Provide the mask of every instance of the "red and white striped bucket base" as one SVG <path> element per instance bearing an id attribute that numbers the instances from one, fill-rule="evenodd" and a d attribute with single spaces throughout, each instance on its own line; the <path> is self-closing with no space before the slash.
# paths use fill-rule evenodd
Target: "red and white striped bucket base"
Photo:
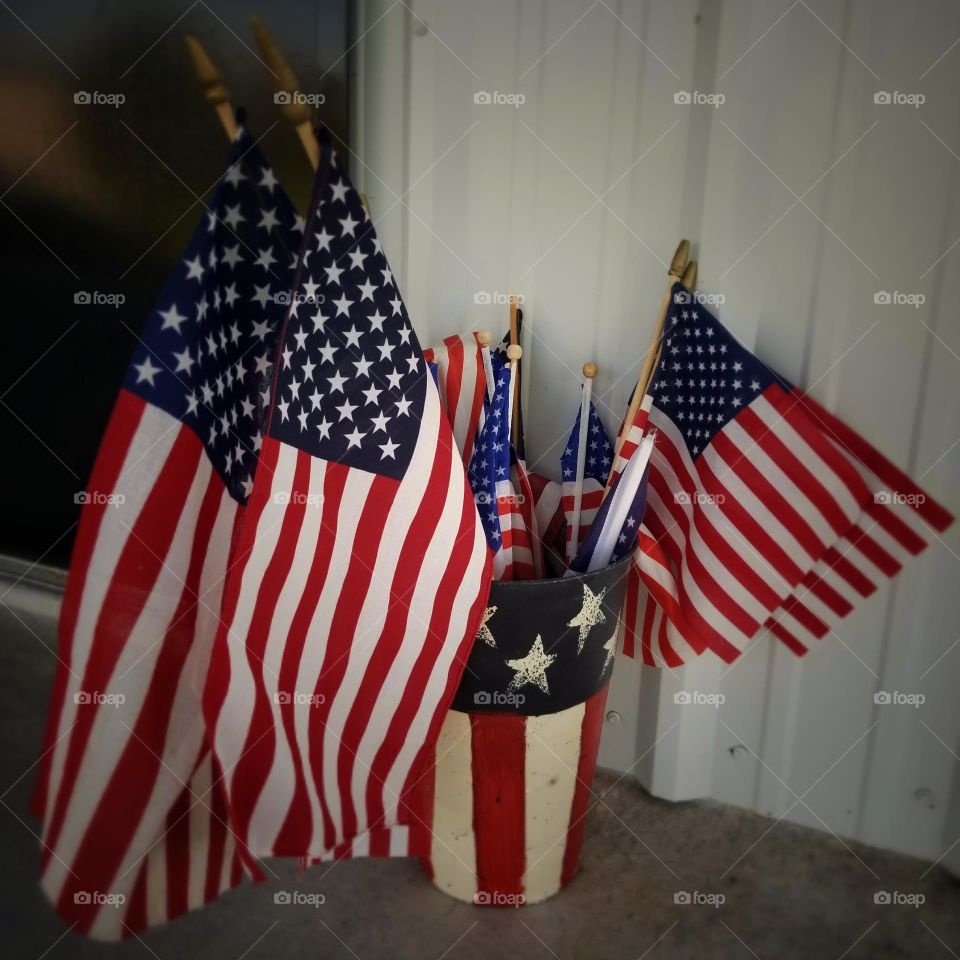
<path id="1" fill-rule="evenodd" d="M 571 880 L 578 870 L 607 692 L 606 686 L 584 702 L 557 713 L 535 716 L 449 712 L 437 743 L 434 794 L 433 827 L 429 865 L 434 885 L 455 898 L 480 905 L 511 906 L 540 902 L 554 895 Z"/>
<path id="2" fill-rule="evenodd" d="M 423 822 L 432 824 L 429 859 L 423 862 L 435 885 L 455 898 L 480 905 L 513 906 L 544 901 L 568 883 L 578 870 L 614 653 L 629 567 L 629 558 L 613 566 L 580 576 L 550 580 L 494 582 L 481 629 L 439 736 L 432 773 L 420 785 L 419 794 L 424 810 Z"/>

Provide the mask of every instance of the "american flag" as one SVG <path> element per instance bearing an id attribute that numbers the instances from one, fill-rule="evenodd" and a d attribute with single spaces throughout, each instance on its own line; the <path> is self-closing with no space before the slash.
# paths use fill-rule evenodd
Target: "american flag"
<path id="1" fill-rule="evenodd" d="M 603 500 L 606 480 L 613 463 L 613 448 L 593 403 L 591 401 L 587 428 L 588 432 L 584 467 L 579 528 L 577 546 L 582 543 L 588 533 Z M 569 546 L 573 536 L 573 515 L 577 469 L 577 457 L 580 432 L 581 412 L 578 408 L 577 416 L 566 446 L 561 456 L 563 510 L 566 521 L 565 543 Z"/>
<path id="2" fill-rule="evenodd" d="M 795 390 L 793 397 L 830 440 L 849 460 L 871 492 L 857 524 L 833 545 L 805 576 L 791 595 L 765 623 L 764 627 L 799 655 L 804 654 L 812 643 L 822 638 L 864 598 L 869 597 L 888 578 L 895 576 L 910 558 L 920 553 L 928 545 L 929 529 L 941 534 L 952 523 L 953 517 L 898 468 L 840 420 L 810 398 Z"/>
<path id="3" fill-rule="evenodd" d="M 445 338 L 440 346 L 426 350 L 424 354 L 425 359 L 434 369 L 443 410 L 452 427 L 457 447 L 465 465 L 470 463 L 483 412 L 486 393 L 486 379 L 480 345 L 476 338 L 476 332 L 464 335 L 455 335 Z"/>
<path id="4" fill-rule="evenodd" d="M 571 563 L 568 574 L 595 571 L 616 562 L 633 553 L 637 547 L 641 526 L 646 507 L 648 482 L 647 477 L 649 459 L 655 436 L 649 435 L 642 440 L 611 487 L 597 512 L 590 530 Z"/>
<path id="5" fill-rule="evenodd" d="M 33 810 L 43 821 L 42 886 L 65 921 L 98 938 L 116 939 L 205 903 L 242 879 L 241 857 L 228 826 L 220 769 L 205 734 L 200 699 L 216 629 L 235 525 L 241 521 L 259 455 L 261 403 L 286 305 L 277 300 L 289 291 L 303 224 L 250 136 L 241 130 L 231 149 L 227 169 L 147 323 L 127 373 L 86 491 L 59 627 L 59 659 Z"/>
<path id="6" fill-rule="evenodd" d="M 539 551 L 534 526 L 530 521 L 533 515 L 533 495 L 528 483 L 524 485 L 511 443 L 509 410 L 511 387 L 509 366 L 498 357 L 493 358 L 494 370 L 494 393 L 485 410 L 483 423 L 471 459 L 468 473 L 487 541 L 494 554 L 493 561 L 494 579 L 531 579 L 539 575 L 535 554 Z"/>
<path id="7" fill-rule="evenodd" d="M 340 849 L 367 850 L 389 836 L 384 852 L 407 853 L 414 819 L 404 798 L 415 786 L 429 748 L 435 740 L 480 622 L 490 578 L 490 556 L 457 447 L 397 287 L 368 216 L 324 133 L 317 177 L 279 359 L 270 418 L 254 488 L 238 538 L 235 563 L 225 586 L 222 619 L 211 662 L 203 706 L 215 753 L 223 766 L 233 829 L 250 854 L 326 858 Z"/>
<path id="8" fill-rule="evenodd" d="M 648 423 L 657 433 L 650 469 L 647 527 L 671 564 L 673 604 L 636 603 L 634 622 L 647 662 L 672 665 L 684 660 L 684 648 L 708 647 L 726 661 L 732 661 L 761 630 L 772 632 L 799 654 L 884 577 L 894 575 L 903 559 L 924 548 L 924 522 L 941 531 L 951 522 L 949 515 L 860 437 L 778 376 L 738 343 L 720 323 L 676 285 L 660 363 L 650 387 L 652 402 Z"/>

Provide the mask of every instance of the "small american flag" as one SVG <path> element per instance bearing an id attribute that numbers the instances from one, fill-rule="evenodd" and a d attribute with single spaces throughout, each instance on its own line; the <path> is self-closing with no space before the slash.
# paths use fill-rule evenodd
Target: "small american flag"
<path id="1" fill-rule="evenodd" d="M 606 480 L 613 463 L 613 448 L 595 407 L 591 401 L 587 429 L 588 433 L 584 468 L 578 541 L 577 546 L 581 544 L 587 535 L 603 500 Z M 566 521 L 566 543 L 570 544 L 573 534 L 572 518 L 574 505 L 581 412 L 578 408 L 577 416 L 566 446 L 561 456 L 563 510 Z"/>
<path id="2" fill-rule="evenodd" d="M 423 357 L 434 370 L 443 410 L 452 428 L 457 446 L 465 465 L 470 463 L 475 442 L 482 418 L 486 393 L 486 379 L 480 346 L 474 333 L 463 335 L 456 335 L 445 338 L 440 346 L 426 350 Z"/>
<path id="3" fill-rule="evenodd" d="M 740 345 L 720 323 L 676 285 L 660 362 L 650 388 L 652 403 L 647 424 L 658 433 L 651 462 L 646 526 L 670 563 L 670 577 L 664 578 L 662 604 L 628 595 L 628 631 L 640 636 L 646 663 L 674 665 L 705 645 L 729 663 L 761 632 L 771 632 L 800 654 L 885 577 L 895 575 L 904 559 L 925 547 L 924 524 L 942 531 L 951 521 L 951 516 L 860 437 L 781 378 Z"/>
<path id="4" fill-rule="evenodd" d="M 424 828 L 406 802 L 450 703 L 482 615 L 490 578 L 490 556 L 454 437 L 371 221 L 324 134 L 322 153 L 279 358 L 267 436 L 224 597 L 223 612 L 204 700 L 206 720 L 225 778 L 233 829 L 252 854 L 324 859 L 342 852 L 405 853 L 418 847 L 413 834 Z"/>
<path id="5" fill-rule="evenodd" d="M 485 408 L 483 423 L 472 456 L 468 473 L 487 540 L 494 553 L 493 566 L 495 579 L 530 579 L 538 576 L 535 554 L 539 545 L 534 543 L 535 531 L 531 524 L 533 497 L 529 485 L 518 487 L 517 483 L 522 481 L 511 445 L 509 408 L 511 385 L 509 367 L 496 355 L 493 359 L 494 373 L 494 395 Z"/>
<path id="6" fill-rule="evenodd" d="M 568 575 L 601 569 L 633 553 L 636 549 L 647 502 L 648 466 L 654 435 L 649 435 L 642 440 L 614 482 L 597 512 L 588 534 L 570 565 Z"/>
<path id="7" fill-rule="evenodd" d="M 243 878 L 241 855 L 229 828 L 220 771 L 204 729 L 200 697 L 216 629 L 235 525 L 241 521 L 258 460 L 262 401 L 284 311 L 303 225 L 252 139 L 241 129 L 209 206 L 149 318 L 120 392 L 87 488 L 59 624 L 59 661 L 33 809 L 43 821 L 42 886 L 67 924 L 101 939 L 117 939 L 206 903 Z"/>

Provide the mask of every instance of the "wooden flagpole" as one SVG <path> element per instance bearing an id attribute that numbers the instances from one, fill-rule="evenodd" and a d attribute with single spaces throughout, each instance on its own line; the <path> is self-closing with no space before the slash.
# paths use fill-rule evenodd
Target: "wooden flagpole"
<path id="1" fill-rule="evenodd" d="M 319 146 L 312 124 L 311 108 L 306 101 L 296 98 L 300 91 L 297 78 L 274 38 L 259 16 L 254 15 L 251 19 L 255 38 L 263 58 L 274 77 L 274 86 L 283 115 L 293 125 L 300 139 L 312 168 L 316 170 L 319 163 Z"/>
<path id="2" fill-rule="evenodd" d="M 227 134 L 231 141 L 236 138 L 238 130 L 234 112 L 229 100 L 229 94 L 219 71 L 198 39 L 192 35 L 187 35 L 185 40 L 197 80 L 204 91 L 206 99 L 213 105 Z"/>
<path id="3" fill-rule="evenodd" d="M 514 375 L 515 371 L 512 366 L 511 371 L 512 380 L 511 385 L 511 436 L 516 447 L 519 438 L 520 422 L 519 378 Z M 510 345 L 519 347 L 518 305 L 515 296 L 509 295 L 509 323 Z M 517 354 L 518 361 L 521 354 Z M 508 348 L 508 357 L 511 352 Z"/>
<path id="4" fill-rule="evenodd" d="M 517 370 L 522 354 L 521 345 L 512 343 L 506 351 L 509 362 L 510 374 L 510 397 L 508 414 L 511 426 L 510 435 L 510 442 L 516 447 L 517 437 L 515 425 L 517 421 L 516 414 L 516 396 Z"/>
<path id="5" fill-rule="evenodd" d="M 571 530 L 566 542 L 566 555 L 569 564 L 576 555 L 579 544 L 579 536 L 586 454 L 591 403 L 592 382 L 597 373 L 597 365 L 592 362 L 586 362 L 582 369 L 584 380 L 582 387 L 581 409 L 579 423 L 574 499 L 571 521 Z"/>
<path id="6" fill-rule="evenodd" d="M 692 260 L 687 265 L 680 280 L 681 283 L 688 292 L 693 293 L 697 278 L 698 264 L 696 260 Z M 656 343 L 656 351 L 651 366 L 650 372 L 643 386 L 643 393 L 647 392 L 654 372 L 658 364 L 661 355 L 662 337 Z"/>
<path id="7" fill-rule="evenodd" d="M 697 279 L 698 263 L 696 260 L 692 260 L 687 265 L 680 280 L 681 283 L 688 292 L 693 293 Z M 656 343 L 656 350 L 649 374 L 646 381 L 643 386 L 643 393 L 647 392 L 654 372 L 658 364 L 661 354 L 662 338 Z"/>
<path id="8" fill-rule="evenodd" d="M 670 305 L 673 285 L 681 279 L 687 266 L 689 255 L 689 242 L 684 238 L 676 249 L 668 273 L 668 280 L 657 321 L 630 404 L 615 446 L 614 466 L 625 438 L 635 419 L 659 355 L 659 349 L 666 318 Z"/>

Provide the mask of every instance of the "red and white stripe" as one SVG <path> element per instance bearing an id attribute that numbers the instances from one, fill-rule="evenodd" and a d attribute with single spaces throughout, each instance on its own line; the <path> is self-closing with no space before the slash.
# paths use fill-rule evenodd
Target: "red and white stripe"
<path id="1" fill-rule="evenodd" d="M 267 436 L 261 452 L 261 467 L 238 539 L 236 567 L 227 583 L 220 626 L 203 703 L 216 754 L 224 766 L 232 826 L 251 854 L 322 858 L 369 831 L 404 823 L 404 794 L 415 782 L 457 684 L 487 596 L 489 554 L 451 432 L 443 422 L 437 393 L 427 390 L 417 442 L 408 469 L 400 481 L 317 459 Z"/>
<path id="2" fill-rule="evenodd" d="M 650 467 L 646 523 L 674 570 L 678 601 L 686 623 L 708 647 L 728 662 L 738 656 L 774 610 L 783 603 L 834 543 L 856 523 L 870 492 L 860 476 L 798 404 L 776 384 L 771 386 L 714 436 L 709 446 L 694 462 L 674 423 L 653 405 L 648 423 L 658 434 Z"/>
<path id="3" fill-rule="evenodd" d="M 607 489 L 611 488 L 635 453 L 646 432 L 650 412 L 653 402 L 653 397 L 649 394 L 645 394 L 638 409 L 632 425 L 624 437 L 619 449 L 616 453 L 606 485 Z M 620 433 L 624 432 L 621 424 Z"/>
<path id="4" fill-rule="evenodd" d="M 582 488 L 580 523 L 577 547 L 583 542 L 589 532 L 594 519 L 604 499 L 605 487 L 602 483 L 591 477 L 584 477 Z M 563 514 L 566 521 L 565 536 L 565 543 L 569 545 L 573 536 L 573 528 L 572 519 L 575 496 L 575 482 L 567 481 L 562 483 L 562 504 Z"/>
<path id="5" fill-rule="evenodd" d="M 584 702 L 557 713 L 538 716 L 448 713 L 436 746 L 436 764 L 426 791 L 433 805 L 426 813 L 432 825 L 429 867 L 434 884 L 449 894 L 464 901 L 493 906 L 541 902 L 572 880 L 579 867 L 587 812 L 592 806 L 592 787 L 607 691 L 606 686 Z"/>
<path id="6" fill-rule="evenodd" d="M 537 575 L 534 559 L 534 545 L 532 533 L 528 524 L 528 515 L 512 481 L 504 480 L 496 483 L 497 500 L 496 507 L 499 517 L 501 539 L 499 548 L 493 556 L 493 578 L 497 580 L 534 579 Z"/>
<path id="7" fill-rule="evenodd" d="M 196 434 L 161 410 L 122 390 L 88 486 L 90 492 L 122 494 L 123 503 L 91 502 L 83 509 L 61 615 L 59 658 L 34 809 L 43 822 L 42 887 L 65 921 L 98 938 L 113 939 L 206 902 L 241 879 L 239 861 L 227 826 L 222 785 L 214 775 L 201 712 L 201 694 L 215 634 L 234 526 L 241 511 L 212 467 Z M 97 902 L 102 895 L 124 899 L 120 906 Z M 105 694 L 118 703 L 96 701 Z"/>
<path id="8" fill-rule="evenodd" d="M 796 390 L 792 397 L 825 433 L 841 455 L 846 456 L 872 494 L 854 528 L 838 540 L 802 579 L 793 593 L 765 622 L 764 627 L 799 655 L 833 629 L 854 607 L 858 601 L 871 595 L 886 579 L 896 575 L 906 561 L 926 548 L 931 529 L 941 533 L 951 524 L 953 517 L 897 467 L 831 413 Z"/>
<path id="9" fill-rule="evenodd" d="M 424 354 L 426 360 L 436 365 L 438 376 L 438 384 L 442 407 L 453 430 L 456 444 L 465 465 L 469 464 L 476 438 L 483 414 L 483 404 L 486 391 L 486 378 L 482 350 L 474 333 L 464 335 L 447 337 L 439 347 L 427 349 Z"/>
<path id="10" fill-rule="evenodd" d="M 523 462 L 518 460 L 511 467 L 511 477 L 514 489 L 519 494 L 520 510 L 527 533 L 530 545 L 531 559 L 534 578 L 541 578 L 545 577 L 544 566 L 543 545 L 539 530 L 539 522 L 536 506 L 536 500 L 532 484 Z"/>
<path id="11" fill-rule="evenodd" d="M 693 628 L 688 624 L 680 606 L 679 591 L 668 559 L 646 526 L 641 523 L 637 547 L 632 557 L 622 618 L 624 626 L 623 653 L 634 658 L 638 644 L 645 665 L 670 668 L 677 667 L 702 653 L 706 648 Z"/>

